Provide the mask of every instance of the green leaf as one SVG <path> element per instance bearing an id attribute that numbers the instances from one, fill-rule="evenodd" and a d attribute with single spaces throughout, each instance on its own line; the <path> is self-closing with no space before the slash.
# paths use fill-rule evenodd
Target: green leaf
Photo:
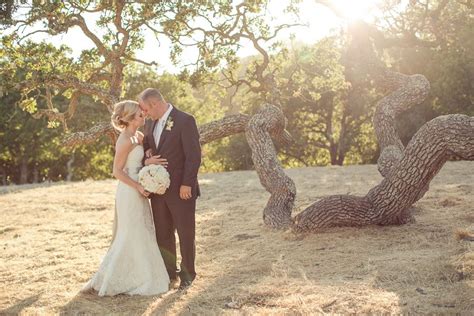
<path id="1" fill-rule="evenodd" d="M 35 113 L 37 110 L 37 104 L 36 99 L 32 98 L 28 98 L 21 100 L 19 103 L 19 107 L 25 111 L 26 111 L 31 114 Z"/>

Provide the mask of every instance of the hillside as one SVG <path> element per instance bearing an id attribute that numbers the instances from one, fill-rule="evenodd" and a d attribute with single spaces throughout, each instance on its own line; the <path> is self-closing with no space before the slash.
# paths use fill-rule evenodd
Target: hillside
<path id="1" fill-rule="evenodd" d="M 256 314 L 361 313 L 406 313 L 467 314 L 474 310 L 474 242 L 459 241 L 454 237 L 457 230 L 474 231 L 474 162 L 448 162 L 432 182 L 429 192 L 414 207 L 416 222 L 403 226 L 330 229 L 306 236 L 295 236 L 288 232 L 273 231 L 263 227 L 261 215 L 269 195 L 261 186 L 255 172 L 243 171 L 200 175 L 203 196 L 199 199 L 197 215 L 197 279 L 186 293 L 171 291 L 161 297 L 129 297 L 99 298 L 90 294 L 78 294 L 79 289 L 93 274 L 110 243 L 116 180 L 4 187 L 0 189 L 0 245 L 2 249 L 0 261 L 0 314 L 48 314 L 53 313 L 80 314 L 164 314 Z M 304 168 L 287 170 L 297 185 L 297 209 L 301 210 L 322 196 L 339 193 L 364 194 L 381 179 L 374 165 L 361 166 Z"/>

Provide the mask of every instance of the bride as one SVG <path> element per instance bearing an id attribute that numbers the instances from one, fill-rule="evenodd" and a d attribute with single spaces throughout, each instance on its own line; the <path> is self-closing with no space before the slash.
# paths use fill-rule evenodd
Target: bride
<path id="1" fill-rule="evenodd" d="M 145 119 L 136 101 L 123 101 L 115 104 L 112 119 L 113 126 L 121 131 L 116 144 L 113 170 L 113 174 L 119 181 L 117 188 L 115 202 L 115 215 L 113 241 L 98 270 L 92 278 L 84 287 L 82 291 L 96 290 L 99 296 L 111 296 L 119 294 L 140 295 L 155 295 L 168 291 L 169 277 L 157 244 L 150 206 L 147 197 L 149 193 L 137 182 L 138 172 L 142 166 L 143 150 L 143 135 L 136 130 L 144 125 Z M 166 160 L 161 159 L 160 163 L 166 165 Z"/>

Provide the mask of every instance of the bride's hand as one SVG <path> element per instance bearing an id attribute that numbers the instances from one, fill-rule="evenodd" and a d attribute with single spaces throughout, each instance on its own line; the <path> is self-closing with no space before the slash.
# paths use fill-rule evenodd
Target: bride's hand
<path id="1" fill-rule="evenodd" d="M 151 192 L 146 191 L 142 185 L 139 184 L 138 183 L 136 188 L 140 193 L 142 195 L 145 197 L 148 197 L 150 193 Z"/>
<path id="2" fill-rule="evenodd" d="M 152 149 L 148 149 L 145 153 L 145 157 L 148 158 L 152 156 Z"/>
<path id="3" fill-rule="evenodd" d="M 152 156 L 145 160 L 145 165 L 149 165 L 152 164 L 157 165 L 161 165 L 165 167 L 169 166 L 168 165 L 167 159 L 163 158 L 159 158 L 162 157 L 159 155 L 155 155 L 157 156 Z"/>

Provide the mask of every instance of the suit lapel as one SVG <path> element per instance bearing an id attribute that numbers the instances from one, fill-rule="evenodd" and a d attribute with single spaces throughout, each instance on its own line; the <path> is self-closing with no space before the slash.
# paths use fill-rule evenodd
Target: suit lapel
<path id="1" fill-rule="evenodd" d="M 154 137 L 154 130 L 158 121 L 159 120 L 152 120 L 152 123 L 148 126 L 152 126 L 151 127 L 148 134 L 150 140 L 151 138 L 151 143 L 148 143 L 152 145 L 151 148 L 155 149 L 157 147 L 156 144 Z"/>
<path id="2" fill-rule="evenodd" d="M 170 121 L 172 121 L 174 125 L 174 116 L 176 112 L 176 109 L 173 105 L 173 108 L 170 113 L 168 117 L 160 137 L 159 143 L 157 147 L 157 151 L 158 153 L 163 144 L 171 131 L 169 130 L 167 130 L 166 126 L 168 125 Z"/>

